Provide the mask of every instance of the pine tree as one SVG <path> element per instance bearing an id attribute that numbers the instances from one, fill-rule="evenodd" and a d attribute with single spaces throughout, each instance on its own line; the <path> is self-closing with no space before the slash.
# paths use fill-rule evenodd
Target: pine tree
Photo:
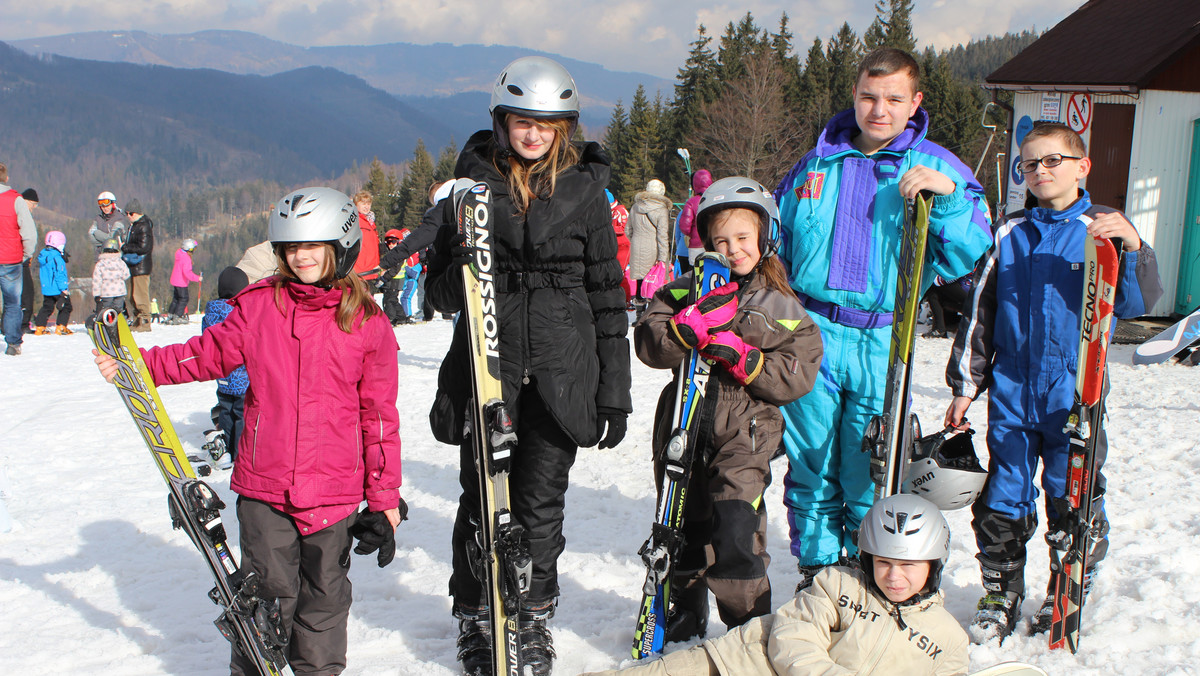
<path id="1" fill-rule="evenodd" d="M 916 48 L 916 41 L 912 31 L 911 15 L 913 8 L 913 0 L 876 0 L 876 18 L 863 36 L 863 43 L 867 51 L 882 47 L 893 47 L 912 54 Z"/>
<path id="2" fill-rule="evenodd" d="M 831 80 L 831 70 L 821 40 L 816 38 L 809 50 L 800 82 L 800 91 L 799 98 L 800 112 L 799 119 L 805 131 L 805 137 L 801 142 L 806 148 L 814 145 L 824 125 L 833 113 L 832 98 L 829 88 Z"/>
<path id="3" fill-rule="evenodd" d="M 715 99 L 719 85 L 716 74 L 717 62 L 709 46 L 712 41 L 704 25 L 699 24 L 696 40 L 692 42 L 687 60 L 677 73 L 673 99 L 668 107 L 665 124 L 665 144 L 669 157 L 676 157 L 674 149 L 682 147 L 697 123 L 702 105 Z M 667 171 L 662 178 L 668 187 L 668 194 L 686 194 L 688 189 L 686 171 Z M 692 154 L 698 160 L 703 160 L 702 148 Z M 669 159 L 668 166 L 679 167 L 680 163 Z"/>
<path id="4" fill-rule="evenodd" d="M 433 160 L 425 146 L 422 139 L 418 139 L 414 152 L 414 156 L 410 164 L 400 187 L 401 212 L 399 218 L 399 226 L 414 229 L 420 224 L 421 219 L 428 207 L 428 189 L 433 181 L 434 173 Z"/>
<path id="5" fill-rule="evenodd" d="M 628 166 L 628 119 L 622 102 L 619 98 L 613 110 L 603 139 L 601 144 L 611 161 L 611 174 L 609 184 L 609 190 L 615 195 L 622 195 L 626 193 L 625 176 Z"/>
<path id="6" fill-rule="evenodd" d="M 438 155 L 434 171 L 434 181 L 439 182 L 455 179 L 454 172 L 457 161 L 458 151 L 457 146 L 452 136 L 449 144 L 441 149 Z"/>
<path id="7" fill-rule="evenodd" d="M 857 81 L 857 68 L 863 56 L 861 45 L 856 35 L 848 23 L 844 23 L 837 34 L 828 41 L 826 51 L 826 59 L 830 69 L 830 78 L 828 88 L 831 99 L 831 109 L 836 112 L 849 108 L 853 105 L 853 89 Z"/>
<path id="8" fill-rule="evenodd" d="M 368 173 L 368 178 L 362 189 L 372 194 L 372 209 L 376 215 L 377 230 L 382 233 L 396 225 L 400 189 L 398 181 L 394 172 L 386 172 L 381 161 L 377 157 L 372 160 Z"/>
<path id="9" fill-rule="evenodd" d="M 661 130 L 662 110 L 660 98 L 653 106 L 647 99 L 644 85 L 639 85 L 636 91 L 629 110 L 629 120 L 627 131 L 626 163 L 621 177 L 622 190 L 617 199 L 627 204 L 635 192 L 642 189 L 649 180 L 656 178 L 657 168 L 664 150 Z"/>

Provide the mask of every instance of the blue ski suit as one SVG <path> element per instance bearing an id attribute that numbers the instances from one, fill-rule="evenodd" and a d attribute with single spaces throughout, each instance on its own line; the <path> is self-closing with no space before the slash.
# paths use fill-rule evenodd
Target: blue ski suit
<path id="1" fill-rule="evenodd" d="M 947 366 L 946 381 L 955 396 L 977 397 L 985 390 L 989 391 L 987 443 L 989 451 L 989 474 L 982 495 L 973 505 L 975 533 L 981 556 L 1000 568 L 1016 572 L 1025 562 L 1025 545 L 1035 529 L 1037 488 L 1034 481 L 1040 457 L 1043 464 L 1041 484 L 1046 494 L 1047 519 L 1052 523 L 1059 517 L 1052 500 L 1065 497 L 1069 437 L 1063 430 L 1074 396 L 1079 349 L 1081 300 L 1083 296 L 1086 226 L 1098 215 L 1115 209 L 1093 205 L 1087 192 L 1080 190 L 1080 197 L 1062 212 L 1036 207 L 1012 213 L 998 224 L 992 248 L 982 262 Z M 1143 315 L 1163 295 L 1154 251 L 1143 242 L 1139 250 L 1124 253 L 1113 310 L 1117 318 Z M 1102 463 L 1107 445 L 1102 433 L 1096 451 Z M 1107 546 L 1097 545 L 1094 561 L 1101 559 Z M 1103 495 L 1104 476 L 1097 474 L 1096 486 Z M 1102 499 L 1096 506 L 1104 524 Z"/>
<path id="2" fill-rule="evenodd" d="M 857 551 L 850 537 L 874 500 L 868 454 L 861 450 L 864 429 L 871 418 L 882 411 L 897 279 L 897 262 L 906 206 L 897 186 L 901 177 L 917 164 L 933 168 L 955 181 L 955 192 L 935 197 L 930 218 L 926 272 L 919 288 L 923 294 L 936 276 L 954 280 L 969 273 L 992 239 L 984 193 L 969 168 L 943 148 L 925 139 L 929 115 L 919 107 L 903 131 L 885 148 L 867 157 L 852 144 L 858 130 L 853 110 L 843 111 L 830 120 L 814 148 L 796 164 L 774 192 L 780 207 L 783 238 L 781 256 L 794 289 L 821 330 L 825 350 L 819 378 L 810 393 L 782 409 L 785 420 L 784 444 L 791 465 L 785 483 L 792 552 L 803 566 L 834 564 L 844 547 L 851 556 Z"/>

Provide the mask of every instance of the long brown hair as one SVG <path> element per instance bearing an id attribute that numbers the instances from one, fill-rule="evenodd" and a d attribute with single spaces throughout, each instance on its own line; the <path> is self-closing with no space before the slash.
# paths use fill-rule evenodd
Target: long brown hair
<path id="1" fill-rule="evenodd" d="M 502 155 L 499 151 L 494 156 L 493 163 L 497 171 L 506 178 L 512 199 L 520 214 L 526 214 L 534 199 L 551 197 L 556 187 L 557 176 L 567 168 L 576 164 L 580 158 L 580 152 L 570 141 L 569 135 L 573 127 L 572 118 L 562 118 L 536 119 L 538 124 L 553 128 L 556 134 L 547 153 L 538 160 L 529 161 L 510 151 Z M 507 128 L 508 121 L 515 115 L 506 113 L 501 123 Z"/>
<path id="2" fill-rule="evenodd" d="M 343 293 L 336 310 L 336 320 L 340 329 L 347 333 L 352 333 L 359 314 L 362 312 L 360 324 L 381 311 L 369 292 L 364 281 L 353 270 L 341 279 L 334 279 L 335 255 L 333 245 L 324 242 L 325 256 L 321 279 L 314 285 L 339 290 Z M 288 264 L 285 255 L 286 243 L 275 244 L 274 249 L 280 274 L 273 278 L 272 284 L 275 290 L 275 298 L 277 306 L 283 313 L 282 291 L 284 283 L 302 283 Z"/>

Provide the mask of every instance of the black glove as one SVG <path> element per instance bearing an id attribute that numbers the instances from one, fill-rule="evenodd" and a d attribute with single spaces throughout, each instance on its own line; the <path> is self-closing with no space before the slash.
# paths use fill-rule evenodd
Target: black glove
<path id="1" fill-rule="evenodd" d="M 451 238 L 449 242 L 449 250 L 453 265 L 458 266 L 468 265 L 474 262 L 474 249 L 466 244 L 466 234 L 458 233 Z"/>
<path id="2" fill-rule="evenodd" d="M 614 448 L 623 440 L 627 430 L 627 414 L 616 409 L 605 407 L 599 407 L 597 421 L 597 433 L 601 438 L 597 447 L 601 449 Z"/>
<path id="3" fill-rule="evenodd" d="M 375 291 L 380 293 L 384 292 L 389 280 L 389 279 L 383 276 L 381 276 L 374 280 L 370 280 L 368 283 L 373 285 Z"/>
<path id="4" fill-rule="evenodd" d="M 360 540 L 354 549 L 355 554 L 368 555 L 378 550 L 378 565 L 381 569 L 386 566 L 393 560 L 396 548 L 394 536 L 394 530 L 383 512 L 364 511 L 359 513 L 354 523 L 350 528 L 351 537 Z M 407 506 L 404 500 L 400 498 L 399 509 L 401 522 L 407 519 Z"/>

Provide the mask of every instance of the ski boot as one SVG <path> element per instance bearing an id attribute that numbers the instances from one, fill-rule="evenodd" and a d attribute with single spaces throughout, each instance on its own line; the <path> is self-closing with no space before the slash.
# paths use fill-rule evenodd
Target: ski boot
<path id="1" fill-rule="evenodd" d="M 58 335 L 71 335 L 75 332 L 71 330 L 65 325 L 56 325 L 55 333 Z"/>
<path id="2" fill-rule="evenodd" d="M 691 586 L 676 589 L 673 583 L 664 636 L 664 643 L 686 641 L 696 638 L 703 638 L 706 634 L 709 611 L 708 589 L 703 582 L 693 581 Z"/>
<path id="3" fill-rule="evenodd" d="M 211 475 L 212 471 L 212 464 L 198 453 L 188 453 L 187 458 L 197 476 L 204 477 Z"/>
<path id="4" fill-rule="evenodd" d="M 227 452 L 225 435 L 223 430 L 213 429 L 205 432 L 205 442 L 202 446 L 203 450 L 207 451 L 216 465 L 218 469 L 227 470 L 233 466 L 233 459 Z"/>
<path id="5" fill-rule="evenodd" d="M 554 615 L 554 601 L 549 601 L 534 604 L 524 603 L 519 612 L 518 622 L 520 637 L 520 656 L 525 674 L 533 676 L 549 676 L 553 661 L 556 656 L 553 646 L 553 637 L 545 623 Z"/>
<path id="6" fill-rule="evenodd" d="M 462 671 L 465 676 L 491 676 L 493 671 L 491 641 L 491 624 L 489 608 L 456 607 L 453 612 L 454 616 L 459 619 L 459 637 L 457 641 L 458 652 L 457 657 L 462 666 Z"/>
<path id="7" fill-rule="evenodd" d="M 1023 598 L 1014 592 L 1002 592 L 998 593 L 990 593 L 981 598 L 977 606 L 977 611 L 968 630 L 973 643 L 983 644 L 997 638 L 1001 644 L 1013 631 L 1020 617 L 1020 609 Z"/>

